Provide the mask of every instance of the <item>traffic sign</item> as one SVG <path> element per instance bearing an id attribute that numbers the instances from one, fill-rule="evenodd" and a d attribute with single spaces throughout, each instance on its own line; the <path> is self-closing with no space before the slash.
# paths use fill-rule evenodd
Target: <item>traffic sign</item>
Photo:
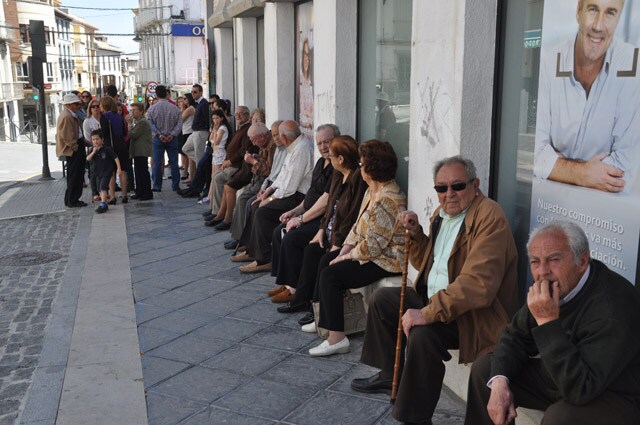
<path id="1" fill-rule="evenodd" d="M 158 83 L 154 81 L 150 81 L 147 85 L 147 92 L 150 93 L 154 93 L 156 92 L 156 88 L 158 84 Z"/>

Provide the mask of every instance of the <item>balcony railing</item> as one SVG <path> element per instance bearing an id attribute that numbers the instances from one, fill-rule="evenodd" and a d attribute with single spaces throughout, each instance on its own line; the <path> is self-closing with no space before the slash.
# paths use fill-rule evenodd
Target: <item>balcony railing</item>
<path id="1" fill-rule="evenodd" d="M 20 100 L 24 99 L 23 87 L 22 83 L 0 83 L 0 101 L 6 102 L 7 101 Z"/>
<path id="2" fill-rule="evenodd" d="M 163 19 L 163 8 L 153 9 L 141 10 L 139 14 L 134 18 L 134 27 L 136 32 L 143 31 L 146 27 Z"/>

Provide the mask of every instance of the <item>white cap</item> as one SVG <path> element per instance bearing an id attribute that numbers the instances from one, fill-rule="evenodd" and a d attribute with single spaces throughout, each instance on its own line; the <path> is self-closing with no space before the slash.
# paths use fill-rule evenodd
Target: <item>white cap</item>
<path id="1" fill-rule="evenodd" d="M 64 96 L 61 103 L 63 105 L 64 105 L 76 103 L 81 103 L 81 102 L 77 96 L 78 95 L 76 95 L 72 93 L 69 93 L 65 95 Z"/>

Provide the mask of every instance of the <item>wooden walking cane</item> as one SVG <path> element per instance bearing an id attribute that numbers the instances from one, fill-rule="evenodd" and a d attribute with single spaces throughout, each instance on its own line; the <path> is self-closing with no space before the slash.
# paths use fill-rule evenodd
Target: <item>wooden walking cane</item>
<path id="1" fill-rule="evenodd" d="M 405 232 L 404 258 L 399 308 L 399 314 L 397 334 L 393 375 L 392 391 L 390 400 L 393 405 L 397 396 L 398 376 L 401 352 L 402 336 L 403 331 L 402 322 L 402 318 L 403 314 L 405 293 L 407 284 L 407 280 L 409 256 L 409 251 L 411 240 L 408 229 Z"/>

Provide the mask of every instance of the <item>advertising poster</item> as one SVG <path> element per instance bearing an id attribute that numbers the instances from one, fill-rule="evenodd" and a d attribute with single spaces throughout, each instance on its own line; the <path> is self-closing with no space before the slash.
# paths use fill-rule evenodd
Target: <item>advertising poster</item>
<path id="1" fill-rule="evenodd" d="M 314 120 L 313 66 L 313 2 L 308 2 L 297 6 L 297 17 L 296 46 L 297 50 L 296 59 L 297 97 L 298 101 L 297 110 L 298 120 L 302 132 L 313 140 Z"/>
<path id="2" fill-rule="evenodd" d="M 585 231 L 589 239 L 591 256 L 635 283 L 640 233 L 640 180 L 638 169 L 640 162 L 640 75 L 639 58 L 640 0 L 562 0 L 545 2 L 544 8 L 533 172 L 531 229 L 555 220 L 568 220 L 578 223 Z"/>

